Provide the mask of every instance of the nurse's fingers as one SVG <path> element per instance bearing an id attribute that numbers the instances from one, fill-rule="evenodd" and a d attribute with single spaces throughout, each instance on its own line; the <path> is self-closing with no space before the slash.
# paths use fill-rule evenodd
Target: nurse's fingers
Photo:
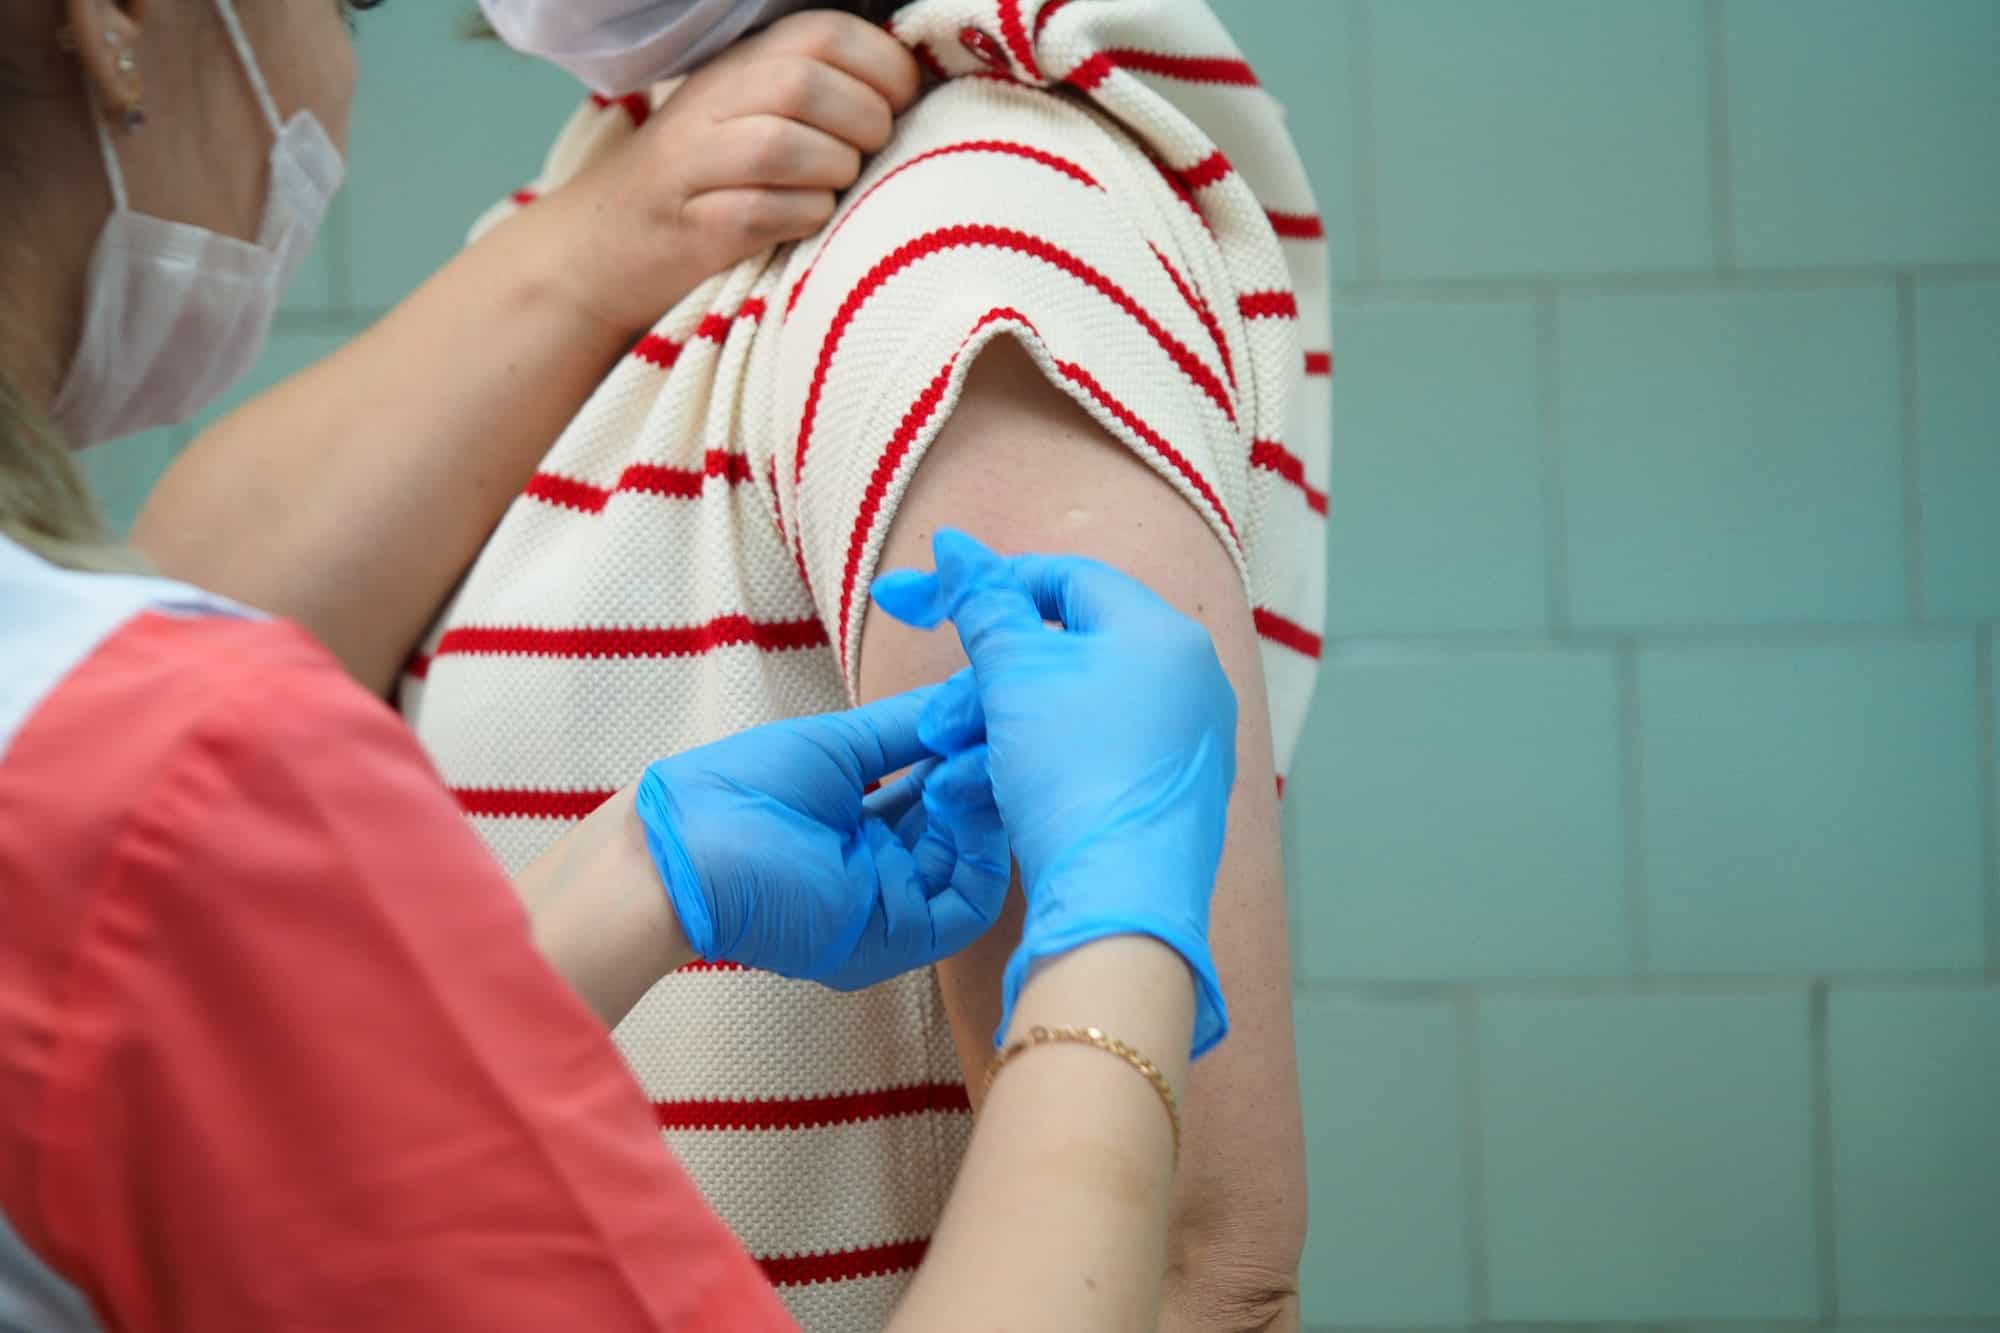
<path id="1" fill-rule="evenodd" d="M 986 721 L 973 670 L 968 666 L 937 687 L 919 721 L 919 734 L 932 751 L 942 755 L 954 755 L 975 746 L 983 747 L 986 740 Z"/>
<path id="2" fill-rule="evenodd" d="M 1079 633 L 1162 617 L 1177 617 L 1171 606 L 1138 580 L 1098 560 L 1080 556 L 1028 554 L 1003 559 L 966 533 L 943 527 L 933 536 L 933 549 L 944 598 L 954 603 L 962 601 L 966 590 L 985 587 L 1003 578 L 1021 589 L 1036 606 L 1042 619 Z"/>
<path id="3" fill-rule="evenodd" d="M 935 889 L 928 903 L 933 937 L 939 956 L 957 952 L 985 932 L 1000 913 L 1012 881 L 1010 846 L 990 786 L 985 746 L 980 746 L 944 760 L 927 785 L 924 803 L 929 822 L 913 854 L 921 879 Z"/>
<path id="4" fill-rule="evenodd" d="M 932 686 L 877 700 L 854 709 L 801 720 L 793 724 L 817 739 L 828 751 L 850 759 L 863 782 L 875 782 L 933 755 L 919 735 L 919 720 L 938 687 Z"/>
<path id="5" fill-rule="evenodd" d="M 921 762 L 909 771 L 866 796 L 863 803 L 864 815 L 878 819 L 894 830 L 908 845 L 915 837 L 905 837 L 904 819 L 922 802 L 927 779 L 937 766 L 937 760 Z"/>

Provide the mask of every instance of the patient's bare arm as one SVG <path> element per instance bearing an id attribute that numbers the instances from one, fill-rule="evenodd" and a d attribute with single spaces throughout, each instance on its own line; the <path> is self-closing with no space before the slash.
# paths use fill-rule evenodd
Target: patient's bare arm
<path id="1" fill-rule="evenodd" d="M 1013 341 L 1002 338 L 981 357 L 951 420 L 919 469 L 894 521 L 881 567 L 927 567 L 929 535 L 940 524 L 960 527 L 1003 549 L 1091 554 L 1139 577 L 1208 628 L 1239 697 L 1238 780 L 1213 911 L 1212 942 L 1232 1013 L 1232 1036 L 1192 1070 L 1168 1256 L 1165 1328 L 1176 1332 L 1297 1328 L 1296 1272 L 1306 1227 L 1303 1152 L 1290 1007 L 1287 933 L 1268 717 L 1255 627 L 1235 567 L 1202 518 L 1183 498 L 1050 384 Z M 1001 969 L 1019 931 L 1019 894 L 1007 918 L 976 946 L 938 969 L 955 1039 L 976 1100 L 998 1018 Z M 874 698 L 948 675 L 964 661 L 950 634 L 918 634 L 879 614 L 866 621 L 861 662 L 862 696 Z"/>

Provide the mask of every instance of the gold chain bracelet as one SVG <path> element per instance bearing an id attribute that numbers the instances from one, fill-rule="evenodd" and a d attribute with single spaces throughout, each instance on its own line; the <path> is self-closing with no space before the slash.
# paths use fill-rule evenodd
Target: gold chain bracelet
<path id="1" fill-rule="evenodd" d="M 1181 1125 L 1177 1098 L 1163 1073 L 1148 1057 L 1129 1045 L 1095 1027 L 1046 1027 L 1037 1025 L 1030 1028 L 1024 1038 L 1014 1041 L 996 1054 L 986 1070 L 985 1087 L 990 1089 L 1002 1068 L 1023 1051 L 1033 1046 L 1056 1043 L 1073 1043 L 1093 1047 L 1120 1058 L 1148 1080 L 1161 1100 L 1171 1123 L 1174 1158 L 1177 1164 L 1181 1135 Z"/>

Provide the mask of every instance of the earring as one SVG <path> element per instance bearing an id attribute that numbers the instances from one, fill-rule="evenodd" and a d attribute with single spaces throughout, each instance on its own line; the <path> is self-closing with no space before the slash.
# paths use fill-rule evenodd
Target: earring
<path id="1" fill-rule="evenodd" d="M 117 32 L 107 30 L 104 35 L 106 44 L 116 52 L 113 62 L 115 70 L 130 90 L 129 96 L 117 110 L 122 130 L 129 133 L 143 127 L 147 119 L 143 104 L 143 81 L 139 76 L 136 52 L 123 44 Z"/>
<path id="2" fill-rule="evenodd" d="M 139 78 L 136 53 L 123 45 L 119 33 L 107 30 L 104 34 L 105 45 L 116 52 L 113 63 L 116 71 L 131 88 L 131 95 L 116 111 L 121 128 L 128 133 L 141 128 L 148 120 L 143 104 L 143 81 Z M 56 30 L 55 39 L 58 50 L 66 54 L 75 54 L 79 49 L 79 42 L 74 29 L 68 25 L 62 25 Z"/>

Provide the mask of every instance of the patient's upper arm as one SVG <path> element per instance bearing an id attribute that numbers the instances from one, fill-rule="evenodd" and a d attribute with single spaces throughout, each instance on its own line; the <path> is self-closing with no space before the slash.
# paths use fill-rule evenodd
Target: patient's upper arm
<path id="1" fill-rule="evenodd" d="M 1179 493 L 1050 383 L 1017 343 L 1003 337 L 972 368 L 962 399 L 906 491 L 883 550 L 881 568 L 929 567 L 929 536 L 940 524 L 961 527 L 1004 551 L 1056 551 L 1089 554 L 1134 574 L 1208 628 L 1239 697 L 1238 783 L 1214 929 L 1242 946 L 1218 949 L 1218 957 L 1257 962 L 1227 979 L 1240 1033 L 1283 995 L 1246 992 L 1267 979 L 1281 986 L 1287 964 L 1269 720 L 1255 624 L 1236 567 L 1207 524 Z M 940 972 L 962 1062 L 972 1074 L 986 1059 L 999 1013 L 997 977 L 1019 928 L 1017 915 Z M 950 632 L 923 633 L 876 614 L 863 625 L 859 692 L 869 699 L 941 678 L 964 664 L 963 654 Z"/>
<path id="2" fill-rule="evenodd" d="M 969 375 L 962 400 L 906 491 L 883 550 L 883 568 L 928 565 L 928 535 L 941 523 L 963 527 L 1003 550 L 1070 550 L 1102 559 L 1139 577 L 1208 628 L 1239 699 L 1238 774 L 1211 916 L 1211 941 L 1232 1014 L 1232 1037 L 1194 1068 L 1185 1103 L 1186 1135 L 1172 1238 L 1178 1327 L 1233 1327 L 1243 1312 L 1283 1307 L 1304 1229 L 1303 1152 L 1289 996 L 1289 961 L 1270 726 L 1256 621 L 1233 563 L 1200 515 L 1169 485 L 1050 383 L 1016 343 L 1002 338 L 983 354 Z M 1020 896 L 1015 894 L 1007 917 L 970 949 L 937 967 L 953 1038 L 976 1103 L 999 1014 L 1000 975 L 1019 932 Z M 964 662 L 949 632 L 919 633 L 884 615 L 872 615 L 863 627 L 860 672 L 863 697 L 875 697 L 943 677 Z M 1134 697 L 1143 707 L 1144 681 L 1134 681 Z"/>
<path id="3" fill-rule="evenodd" d="M 1234 1267 L 1283 1284 L 1303 1229 L 1303 1191 L 1273 739 L 1288 745 L 1314 676 L 1323 528 L 1296 470 L 1271 465 L 1287 433 L 1271 387 L 1299 374 L 1297 332 L 1258 315 L 1284 302 L 1248 302 L 1210 234 L 1143 155 L 1068 102 L 1036 90 L 954 85 L 934 91 L 899 127 L 898 141 L 823 241 L 807 245 L 783 295 L 773 416 L 779 446 L 770 471 L 779 517 L 854 694 L 868 698 L 945 676 L 963 660 L 949 632 L 922 635 L 869 612 L 868 585 L 881 568 L 929 564 L 928 536 L 941 523 L 965 528 L 1000 549 L 1087 553 L 1133 573 L 1208 628 L 1239 697 L 1238 779 L 1212 913 L 1212 944 L 1232 1013 L 1231 1039 L 1197 1066 L 1189 1089 L 1174 1238 L 1177 1264 Z M 955 1041 L 969 1077 L 985 1062 L 997 1020 L 1000 970 L 1019 925 L 1006 919 L 981 943 L 938 969 Z"/>

